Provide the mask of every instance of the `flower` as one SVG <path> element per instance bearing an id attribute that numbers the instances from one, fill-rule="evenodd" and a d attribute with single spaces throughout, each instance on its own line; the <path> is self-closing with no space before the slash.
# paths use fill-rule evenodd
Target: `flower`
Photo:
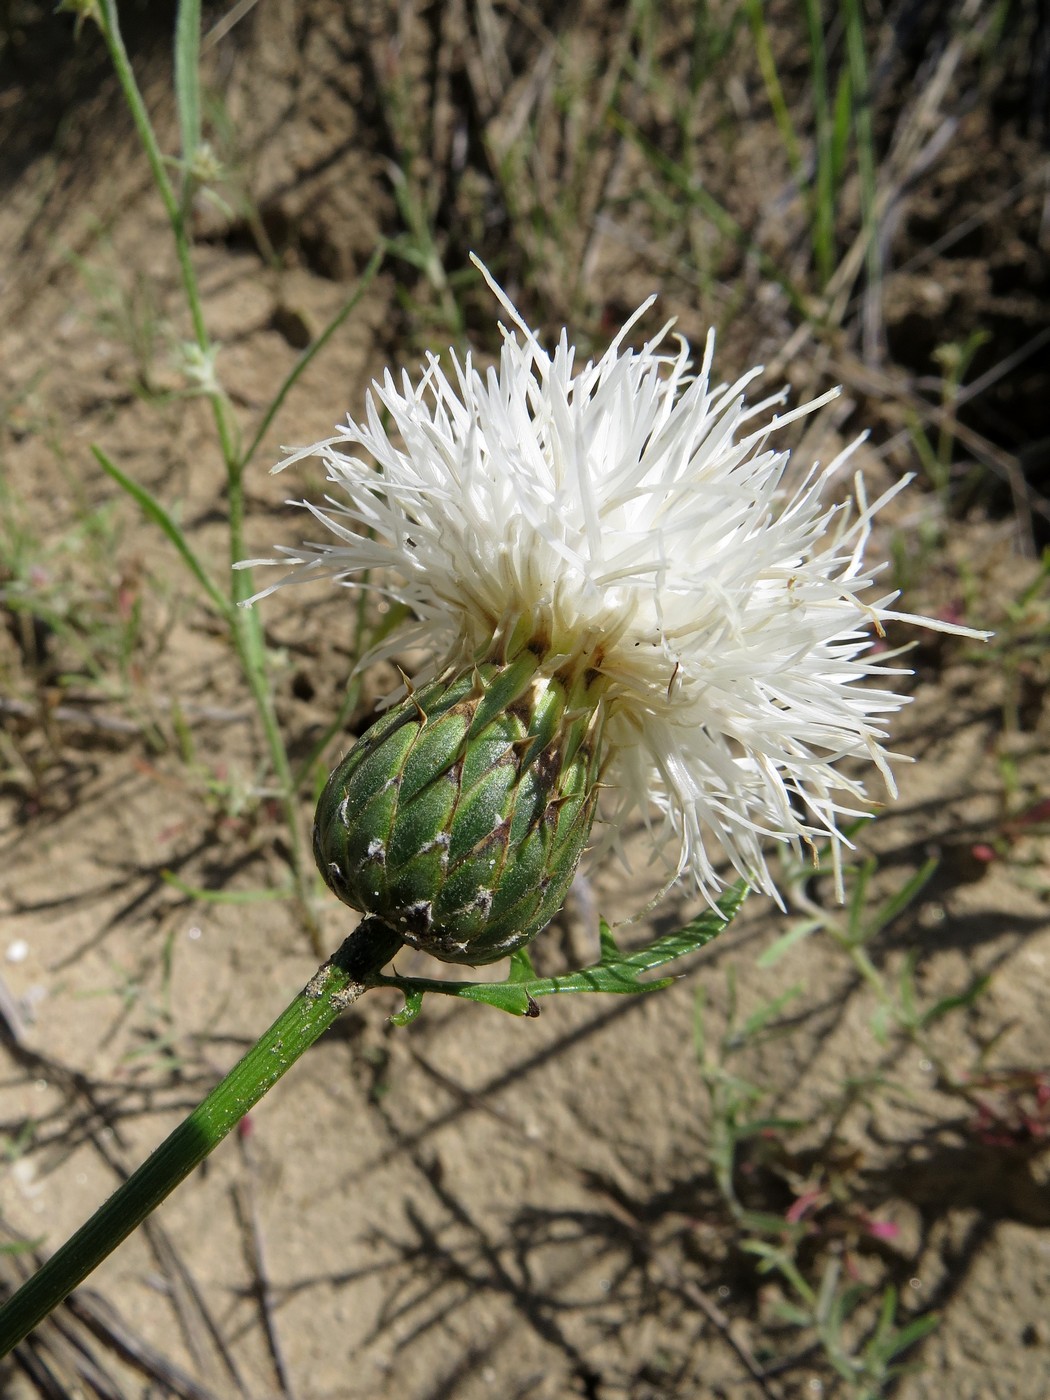
<path id="1" fill-rule="evenodd" d="M 778 897 L 765 843 L 781 843 L 796 853 L 829 836 L 838 861 L 842 821 L 868 814 L 864 783 L 842 760 L 870 760 L 894 795 L 885 721 L 908 700 L 885 686 L 885 677 L 908 674 L 871 650 L 888 620 L 904 620 L 974 637 L 971 630 L 891 610 L 896 593 L 868 596 L 878 570 L 863 562 L 873 517 L 907 479 L 869 505 L 858 473 L 852 502 L 826 504 L 825 492 L 857 444 L 787 489 L 788 452 L 769 446 L 773 432 L 829 402 L 837 390 L 784 414 L 771 413 L 786 393 L 749 405 L 743 392 L 758 368 L 725 387 L 712 382 L 713 333 L 696 370 L 684 339 L 665 349 L 670 325 L 637 350 L 626 340 L 655 297 L 643 303 L 599 359 L 580 365 L 564 331 L 550 355 L 484 267 L 480 268 L 508 318 L 497 370 L 451 355 L 449 372 L 430 354 L 417 381 L 386 373 L 367 396 L 365 419 L 289 456 L 275 470 L 319 456 L 337 493 L 322 506 L 300 502 L 334 536 L 249 563 L 293 565 L 274 587 L 319 578 L 380 590 L 406 610 L 405 621 L 370 657 L 419 648 L 425 658 L 410 682 L 421 687 L 486 662 L 529 648 L 537 659 L 536 685 L 558 675 L 596 680 L 591 702 L 601 713 L 602 767 L 598 818 L 610 843 L 620 849 L 627 819 L 640 816 L 671 877 L 687 874 L 709 900 L 724 881 L 715 864 L 718 848 L 748 884 Z"/>

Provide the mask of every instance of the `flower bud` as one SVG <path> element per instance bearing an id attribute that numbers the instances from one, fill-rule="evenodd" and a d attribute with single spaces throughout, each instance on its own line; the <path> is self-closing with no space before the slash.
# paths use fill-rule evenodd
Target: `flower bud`
<path id="1" fill-rule="evenodd" d="M 602 681 L 591 673 L 542 675 L 538 657 L 527 649 L 508 662 L 488 661 L 410 693 L 370 727 L 331 775 L 318 804 L 314 834 L 315 859 L 329 887 L 349 906 L 382 919 L 407 943 L 448 962 L 479 964 L 494 961 L 531 940 L 560 908 L 588 838 L 596 804 L 601 753 Z"/>

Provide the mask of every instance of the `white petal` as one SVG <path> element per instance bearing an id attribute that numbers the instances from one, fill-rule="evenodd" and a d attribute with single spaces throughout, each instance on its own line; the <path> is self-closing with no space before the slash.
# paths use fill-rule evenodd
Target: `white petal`
<path id="1" fill-rule="evenodd" d="M 629 333 L 654 300 L 645 301 L 600 359 L 580 366 L 565 334 L 550 355 L 484 267 L 480 268 L 508 318 L 499 365 L 484 375 L 451 353 L 448 370 L 430 355 L 417 382 L 387 374 L 371 387 L 361 424 L 350 420 L 332 438 L 292 453 L 275 471 L 309 456 L 321 457 L 336 493 L 323 508 L 303 502 L 333 538 L 254 563 L 293 565 L 279 585 L 323 576 L 356 587 L 362 575 L 410 613 L 404 630 L 387 638 L 377 652 L 387 657 L 410 641 L 425 650 L 424 678 L 453 658 L 464 662 L 516 619 L 531 619 L 548 642 L 551 670 L 570 658 L 597 667 L 608 679 L 607 844 L 622 850 L 622 824 L 639 815 L 672 872 L 688 872 L 708 899 L 722 882 L 713 862 L 718 849 L 751 884 L 777 896 L 763 848 L 771 838 L 795 850 L 823 836 L 844 843 L 838 824 L 866 811 L 864 786 L 835 767 L 845 758 L 871 761 L 893 793 L 883 720 L 908 700 L 869 680 L 903 674 L 889 663 L 900 653 L 868 654 L 885 621 L 903 621 L 973 638 L 987 634 L 889 609 L 896 595 L 867 599 L 877 568 L 863 562 L 872 520 L 906 479 L 869 506 L 859 474 L 854 481 L 855 507 L 823 499 L 858 442 L 785 494 L 782 483 L 789 455 L 768 446 L 772 433 L 829 402 L 836 390 L 778 416 L 782 392 L 749 407 L 743 393 L 758 369 L 727 386 L 712 386 L 713 334 L 695 371 L 684 340 L 670 354 L 660 350 L 670 326 L 637 351 L 626 346 Z"/>

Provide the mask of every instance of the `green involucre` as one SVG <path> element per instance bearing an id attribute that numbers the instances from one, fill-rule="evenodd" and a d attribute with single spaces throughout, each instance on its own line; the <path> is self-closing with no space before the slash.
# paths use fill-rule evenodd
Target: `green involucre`
<path id="1" fill-rule="evenodd" d="M 494 961 L 526 943 L 548 923 L 561 906 L 589 836 L 595 809 L 600 751 L 600 682 L 588 676 L 539 678 L 537 657 L 528 650 L 508 663 L 487 662 L 412 693 L 374 723 L 331 775 L 318 804 L 314 836 L 316 862 L 331 890 L 350 906 L 383 919 L 404 941 L 449 962 L 479 964 Z"/>

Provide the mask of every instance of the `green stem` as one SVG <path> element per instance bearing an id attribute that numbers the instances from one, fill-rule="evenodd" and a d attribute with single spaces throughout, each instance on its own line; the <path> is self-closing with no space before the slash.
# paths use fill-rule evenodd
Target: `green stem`
<path id="1" fill-rule="evenodd" d="M 236 607 L 254 591 L 249 571 L 233 569 L 229 594 L 235 609 L 231 635 L 258 714 L 277 783 L 290 846 L 290 863 L 299 909 L 315 952 L 320 952 L 319 935 L 311 907 L 308 862 L 294 778 L 274 707 L 270 673 L 261 621 L 255 613 Z M 163 203 L 173 232 L 182 283 L 198 348 L 207 356 L 212 350 L 187 228 L 188 199 L 179 200 L 169 180 L 163 155 L 139 89 L 120 33 L 115 0 L 102 0 L 102 27 L 107 47 Z M 244 507 L 243 474 L 245 463 L 225 395 L 217 388 L 208 394 L 226 474 L 230 563 L 236 566 L 244 557 Z"/>
<path id="2" fill-rule="evenodd" d="M 214 1148 L 341 1013 L 370 987 L 402 943 L 395 933 L 376 919 L 366 919 L 331 958 L 322 964 L 311 981 L 210 1094 L 57 1252 L 0 1309 L 0 1357 L 4 1356 L 34 1328 L 126 1238 Z"/>
<path id="3" fill-rule="evenodd" d="M 115 0 L 102 0 L 100 25 L 113 65 L 132 116 L 139 137 L 148 159 L 154 179 L 169 218 L 174 225 L 178 218 L 178 203 L 164 167 L 164 159 L 157 142 L 143 101 L 135 80 L 119 28 Z"/>

